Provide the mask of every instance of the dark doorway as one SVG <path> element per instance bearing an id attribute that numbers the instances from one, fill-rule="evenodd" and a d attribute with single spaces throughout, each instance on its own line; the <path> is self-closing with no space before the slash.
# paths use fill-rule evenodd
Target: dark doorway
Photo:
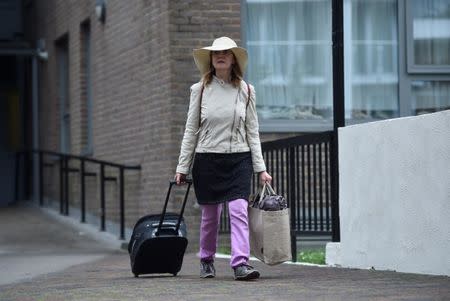
<path id="1" fill-rule="evenodd" d="M 15 153 L 23 147 L 25 126 L 24 121 L 24 89 L 26 78 L 26 58 L 14 56 L 0 56 L 0 64 L 3 68 L 0 68 L 0 172 L 0 206 L 4 206 L 9 204 L 14 201 L 15 175 Z"/>

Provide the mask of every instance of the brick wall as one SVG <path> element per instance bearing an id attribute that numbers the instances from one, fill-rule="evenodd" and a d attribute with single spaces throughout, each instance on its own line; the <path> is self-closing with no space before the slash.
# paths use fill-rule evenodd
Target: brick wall
<path id="1" fill-rule="evenodd" d="M 69 91 L 71 122 L 71 153 L 80 154 L 86 146 L 86 85 L 83 52 L 82 24 L 89 20 L 91 36 L 91 74 L 93 109 L 93 152 L 92 157 L 124 164 L 142 164 L 142 172 L 126 172 L 126 218 L 128 227 L 132 227 L 138 216 L 160 208 L 162 190 L 161 179 L 167 179 L 171 173 L 170 164 L 174 164 L 166 154 L 171 142 L 170 119 L 170 92 L 171 80 L 168 21 L 168 3 L 164 1 L 135 1 L 132 5 L 124 1 L 108 1 L 106 22 L 102 24 L 94 17 L 94 1 L 64 1 L 51 0 L 33 2 L 31 29 L 32 39 L 45 38 L 50 59 L 41 65 L 40 80 L 41 148 L 59 150 L 60 140 L 60 101 L 58 97 L 59 82 L 56 41 L 68 36 L 69 62 Z M 107 217 L 117 221 L 118 211 L 118 183 L 111 182 L 106 184 Z M 87 207 L 95 214 L 99 213 L 100 202 L 98 198 L 99 176 L 87 179 Z M 77 187 L 77 175 L 71 175 L 71 204 L 78 207 L 79 191 Z M 46 194 L 48 198 L 59 199 L 59 190 L 53 186 Z M 117 170 L 106 168 L 107 176 L 117 176 Z M 90 164 L 87 169 L 98 173 L 98 165 Z M 77 168 L 77 162 L 70 162 L 71 166 Z M 54 174 L 59 170 L 54 167 Z"/>
<path id="2" fill-rule="evenodd" d="M 240 0 L 214 1 L 198 0 L 196 1 L 169 1 L 170 22 L 169 28 L 172 78 L 171 87 L 171 109 L 172 115 L 170 127 L 172 141 L 169 150 L 171 164 L 170 169 L 173 174 L 177 161 L 189 103 L 189 87 L 200 79 L 200 75 L 193 61 L 192 52 L 194 48 L 209 46 L 215 38 L 222 36 L 228 36 L 240 43 Z M 184 215 L 188 226 L 191 250 L 198 246 L 198 237 L 200 218 L 200 209 L 195 204 L 194 194 L 192 192 Z M 175 199 L 177 204 L 182 197 L 180 192 Z"/>

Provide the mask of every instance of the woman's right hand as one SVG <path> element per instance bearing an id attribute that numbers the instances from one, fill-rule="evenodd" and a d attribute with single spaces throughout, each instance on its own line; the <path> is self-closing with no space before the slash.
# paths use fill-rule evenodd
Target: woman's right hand
<path id="1" fill-rule="evenodd" d="M 185 183 L 186 181 L 186 174 L 178 173 L 176 173 L 175 176 L 175 180 L 177 185 L 181 185 Z"/>
<path id="2" fill-rule="evenodd" d="M 272 176 L 270 174 L 265 171 L 264 171 L 259 174 L 260 184 L 262 186 L 266 183 L 267 183 L 271 184 L 270 183 L 272 180 Z"/>

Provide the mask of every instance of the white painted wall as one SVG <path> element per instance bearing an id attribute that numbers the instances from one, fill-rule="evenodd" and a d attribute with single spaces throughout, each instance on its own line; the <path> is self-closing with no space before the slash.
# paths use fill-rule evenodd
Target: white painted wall
<path id="1" fill-rule="evenodd" d="M 388 120 L 339 128 L 340 200 L 341 244 L 330 244 L 327 261 L 332 264 L 337 264 L 345 267 L 368 268 L 406 272 L 442 275 L 450 275 L 450 110 L 426 115 Z"/>

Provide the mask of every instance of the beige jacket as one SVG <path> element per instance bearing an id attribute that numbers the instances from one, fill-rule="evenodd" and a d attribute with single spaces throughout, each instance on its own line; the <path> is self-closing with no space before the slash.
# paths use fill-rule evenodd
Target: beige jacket
<path id="1" fill-rule="evenodd" d="M 203 153 L 229 153 L 246 152 L 251 151 L 254 172 L 261 172 L 267 170 L 262 155 L 259 133 L 259 129 L 255 101 L 255 92 L 254 87 L 250 85 L 250 99 L 247 107 L 248 93 L 247 85 L 243 80 L 239 89 L 233 87 L 231 84 L 223 83 L 215 77 L 212 82 L 204 88 L 202 101 L 201 118 L 200 127 L 199 124 L 199 110 L 200 94 L 202 86 L 201 82 L 195 84 L 191 86 L 191 91 L 190 102 L 184 135 L 181 146 L 179 161 L 176 172 L 184 174 L 189 174 L 191 168 L 194 152 Z"/>

